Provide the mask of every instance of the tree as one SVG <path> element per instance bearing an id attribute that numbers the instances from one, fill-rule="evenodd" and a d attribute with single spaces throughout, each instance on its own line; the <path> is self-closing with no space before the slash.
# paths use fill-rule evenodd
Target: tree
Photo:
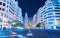
<path id="1" fill-rule="evenodd" d="M 18 20 L 13 20 L 12 23 L 13 26 L 16 27 L 20 25 L 22 23 Z"/>
<path id="2" fill-rule="evenodd" d="M 27 27 L 32 28 L 32 25 L 30 24 L 27 25 L 29 26 Z"/>
<path id="3" fill-rule="evenodd" d="M 38 27 L 43 27 L 43 23 L 39 23 L 35 26 Z"/>

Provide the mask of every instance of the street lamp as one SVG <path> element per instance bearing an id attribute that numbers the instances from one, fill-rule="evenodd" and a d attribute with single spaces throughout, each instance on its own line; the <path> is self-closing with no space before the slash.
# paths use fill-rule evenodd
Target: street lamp
<path id="1" fill-rule="evenodd" d="M 14 22 L 11 24 L 15 25 L 17 23 Z"/>

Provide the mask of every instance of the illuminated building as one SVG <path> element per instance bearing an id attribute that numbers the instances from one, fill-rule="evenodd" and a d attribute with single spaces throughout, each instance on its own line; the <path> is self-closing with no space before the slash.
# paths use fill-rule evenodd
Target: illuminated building
<path id="1" fill-rule="evenodd" d="M 36 26 L 37 24 L 37 18 L 35 17 L 37 17 L 36 13 L 33 17 L 33 25 Z"/>
<path id="2" fill-rule="evenodd" d="M 18 19 L 22 24 L 23 22 L 22 11 L 22 10 L 18 5 L 17 12 L 18 12 L 17 15 Z"/>
<path id="3" fill-rule="evenodd" d="M 51 29 L 56 29 L 55 26 L 58 27 L 60 27 L 60 0 L 48 0 L 44 3 L 46 4 L 41 8 L 40 12 L 41 14 L 41 18 L 39 18 L 43 21 L 40 21 L 49 26 L 49 29 L 53 28 Z"/>
<path id="4" fill-rule="evenodd" d="M 36 15 L 37 20 L 37 24 L 42 22 L 42 17 L 41 12 L 40 12 L 42 7 L 40 7 L 37 12 Z"/>
<path id="5" fill-rule="evenodd" d="M 18 9 L 16 8 L 20 7 L 18 6 L 18 2 L 14 0 L 0 0 L 0 27 L 5 27 L 3 24 L 3 22 L 5 22 L 9 23 L 13 21 L 13 20 L 17 20 L 18 19 L 19 21 L 18 16 L 17 14 L 19 13 L 17 11 L 21 9 L 16 10 Z M 7 28 L 11 27 L 9 26 L 8 24 Z"/>

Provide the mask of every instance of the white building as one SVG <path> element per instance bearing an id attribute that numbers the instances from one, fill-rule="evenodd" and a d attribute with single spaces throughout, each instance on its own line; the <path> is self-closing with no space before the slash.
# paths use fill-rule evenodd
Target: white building
<path id="1" fill-rule="evenodd" d="M 42 19 L 41 23 L 42 22 L 47 25 L 48 25 L 50 29 L 53 28 L 51 29 L 56 29 L 56 25 L 58 27 L 60 27 L 60 4 L 59 0 L 48 0 L 44 3 L 46 4 L 40 9 L 41 17 L 40 19 Z"/>
<path id="2" fill-rule="evenodd" d="M 4 26 L 3 23 L 4 22 L 10 23 L 11 22 L 14 20 L 17 20 L 18 19 L 18 15 L 16 14 L 18 14 L 17 10 L 18 6 L 18 2 L 14 0 L 0 0 L 0 27 L 4 27 L 9 28 L 9 24 L 8 26 Z"/>
<path id="3" fill-rule="evenodd" d="M 18 14 L 17 12 L 18 19 L 22 24 L 23 22 L 22 11 L 22 9 L 18 6 L 17 10 Z"/>
<path id="4" fill-rule="evenodd" d="M 37 12 L 33 17 L 33 25 L 37 25 L 37 24 L 42 22 L 42 17 L 41 12 L 40 12 L 42 7 L 40 8 L 39 8 Z"/>
<path id="5" fill-rule="evenodd" d="M 37 18 L 36 13 L 33 17 L 33 25 L 36 26 L 37 24 L 37 20 L 36 16 Z"/>
<path id="6" fill-rule="evenodd" d="M 40 7 L 37 12 L 36 14 L 37 16 L 37 24 L 42 22 L 42 18 L 41 11 L 42 7 Z"/>

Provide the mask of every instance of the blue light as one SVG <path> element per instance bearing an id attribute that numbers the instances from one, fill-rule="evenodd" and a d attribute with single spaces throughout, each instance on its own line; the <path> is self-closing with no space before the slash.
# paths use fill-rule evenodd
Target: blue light
<path id="1" fill-rule="evenodd" d="M 60 3 L 60 0 L 57 1 Z"/>
<path id="2" fill-rule="evenodd" d="M 55 29 L 56 29 L 56 26 L 52 27 Z"/>
<path id="3" fill-rule="evenodd" d="M 25 29 L 22 27 L 16 27 L 19 29 Z"/>

